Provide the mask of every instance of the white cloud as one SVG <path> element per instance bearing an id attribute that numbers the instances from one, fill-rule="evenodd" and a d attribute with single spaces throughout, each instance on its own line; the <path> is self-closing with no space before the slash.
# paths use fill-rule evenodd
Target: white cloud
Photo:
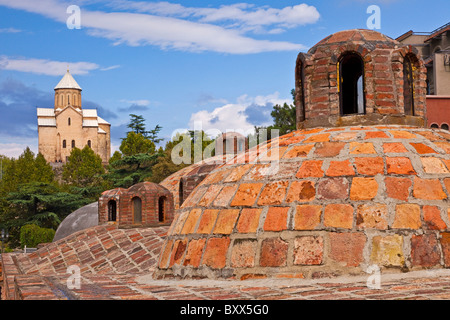
<path id="1" fill-rule="evenodd" d="M 24 151 L 27 147 L 30 147 L 31 151 L 37 154 L 38 150 L 35 142 L 34 144 L 31 140 L 30 143 L 0 143 L 0 155 L 2 155 L 6 156 L 10 158 L 15 158 L 17 159 Z"/>
<path id="2" fill-rule="evenodd" d="M 114 65 L 112 66 L 99 69 L 102 71 L 107 71 L 116 69 L 122 67 L 119 65 Z"/>
<path id="3" fill-rule="evenodd" d="M 275 33 L 280 32 L 282 28 L 305 23 L 311 23 L 317 19 L 317 10 L 313 7 L 302 5 L 280 9 L 274 9 L 267 7 L 253 8 L 249 5 L 236 6 L 223 6 L 217 9 L 201 8 L 188 8 L 187 13 L 182 13 L 186 8 L 182 6 L 163 2 L 157 3 L 134 2 L 130 1 L 115 1 L 116 8 L 134 6 L 138 11 L 145 12 L 150 11 L 155 14 L 150 14 L 123 12 L 114 12 L 90 11 L 84 6 L 81 10 L 81 28 L 86 29 L 90 35 L 110 39 L 116 44 L 126 44 L 131 46 L 150 45 L 158 46 L 163 49 L 169 49 L 196 52 L 209 51 L 234 54 L 245 54 L 275 51 L 298 51 L 306 48 L 302 45 L 285 41 L 257 40 L 242 34 L 242 29 L 249 28 L 257 28 L 267 19 L 267 23 L 276 24 Z M 69 15 L 65 12 L 69 4 L 51 0 L 42 0 L 38 1 L 30 0 L 0 0 L 0 4 L 12 8 L 40 14 L 65 24 Z M 237 24 L 236 28 L 216 25 L 211 23 L 218 23 L 224 19 L 232 21 L 232 12 L 238 12 L 234 19 Z M 184 17 L 189 13 L 191 20 L 179 18 Z M 191 21 L 193 16 L 200 21 Z"/>
<path id="4" fill-rule="evenodd" d="M 19 33 L 23 31 L 15 28 L 9 27 L 11 28 L 0 28 L 0 33 Z"/>
<path id="5" fill-rule="evenodd" d="M 211 111 L 203 110 L 192 114 L 189 123 L 190 129 L 200 126 L 203 130 L 208 131 L 218 130 L 222 132 L 233 131 L 244 132 L 248 133 L 253 131 L 255 125 L 260 126 L 267 126 L 273 123 L 270 112 L 276 104 L 282 105 L 285 103 L 292 103 L 292 98 L 281 99 L 277 92 L 273 94 L 265 96 L 250 97 L 247 95 L 238 96 L 236 103 L 232 103 L 226 104 Z M 259 115 L 256 120 L 251 118 L 254 113 Z"/>
<path id="6" fill-rule="evenodd" d="M 244 25 L 251 26 L 262 26 L 277 25 L 285 27 L 293 27 L 317 22 L 320 17 L 319 13 L 315 7 L 304 4 L 294 6 L 290 6 L 280 9 L 273 8 L 265 6 L 263 7 L 254 7 L 253 5 L 243 4 L 236 4 L 234 5 L 225 5 L 218 8 L 208 8 L 200 9 L 193 15 L 201 17 L 201 21 L 206 22 L 229 21 L 235 21 Z"/>
<path id="7" fill-rule="evenodd" d="M 121 102 L 134 105 L 141 106 L 145 107 L 150 105 L 150 101 L 145 99 L 137 100 L 130 100 L 122 99 Z"/>
<path id="8" fill-rule="evenodd" d="M 237 31 L 210 24 L 200 23 L 169 17 L 163 17 L 152 15 L 121 12 L 117 13 L 84 12 L 82 18 L 82 26 L 90 28 L 88 32 L 93 36 L 104 37 L 113 40 L 116 45 L 125 43 L 130 46 L 151 45 L 158 46 L 165 50 L 170 49 L 195 52 L 211 51 L 235 54 L 247 54 L 271 51 L 302 50 L 303 46 L 289 42 L 260 40 L 256 40 L 242 35 Z"/>
<path id="9" fill-rule="evenodd" d="M 246 3 L 240 3 L 228 5 L 222 5 L 217 8 L 186 7 L 182 5 L 162 1 L 162 2 L 151 3 L 140 1 L 118 0 L 108 3 L 112 8 L 134 10 L 138 12 L 143 12 L 165 16 L 179 17 L 184 18 L 188 17 L 198 19 L 199 22 L 212 23 L 229 23 L 228 27 L 241 29 L 246 31 L 257 30 L 256 26 L 272 26 L 293 27 L 301 25 L 316 23 L 320 17 L 320 14 L 316 8 L 305 4 L 301 4 L 293 6 L 288 6 L 281 9 L 274 8 L 267 6 L 258 6 Z M 281 32 L 282 28 L 276 28 L 277 32 Z"/>
<path id="10" fill-rule="evenodd" d="M 13 58 L 5 56 L 0 56 L 0 69 L 34 73 L 55 76 L 64 74 L 69 66 L 70 68 L 70 73 L 77 75 L 83 75 L 87 74 L 91 71 L 99 68 L 99 65 L 89 62 L 70 62 L 54 61 L 45 59 L 23 58 Z"/>

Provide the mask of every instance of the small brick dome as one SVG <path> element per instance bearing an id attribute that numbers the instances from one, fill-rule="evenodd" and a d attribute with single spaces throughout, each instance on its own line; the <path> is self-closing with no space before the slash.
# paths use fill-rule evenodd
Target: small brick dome
<path id="1" fill-rule="evenodd" d="M 444 131 L 405 126 L 384 126 L 304 129 L 288 134 L 250 151 L 212 172 L 193 192 L 178 211 L 160 255 L 159 267 L 154 276 L 161 278 L 167 276 L 191 277 L 230 278 L 244 279 L 255 277 L 314 277 L 364 273 L 369 266 L 374 265 L 390 270 L 412 270 L 426 268 L 450 267 L 450 226 L 448 201 L 450 194 L 450 135 Z"/>
<path id="2" fill-rule="evenodd" d="M 98 202 L 99 203 L 98 218 L 99 224 L 110 223 L 116 223 L 120 227 L 128 227 L 157 226 L 170 224 L 173 220 L 174 214 L 173 194 L 163 186 L 149 182 L 143 182 L 132 186 L 127 189 L 119 188 L 103 192 Z"/>
<path id="3" fill-rule="evenodd" d="M 373 30 L 356 29 L 338 32 L 325 38 L 306 53 L 299 53 L 297 60 L 295 74 L 297 121 L 298 128 L 349 126 L 350 125 L 366 125 L 389 124 L 424 126 L 426 111 L 426 69 L 418 51 L 413 47 L 401 43 Z"/>

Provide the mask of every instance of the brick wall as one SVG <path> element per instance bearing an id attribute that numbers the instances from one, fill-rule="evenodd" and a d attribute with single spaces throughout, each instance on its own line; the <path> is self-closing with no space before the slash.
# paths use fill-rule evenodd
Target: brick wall
<path id="1" fill-rule="evenodd" d="M 447 125 L 447 131 L 450 124 L 450 96 L 427 96 L 427 119 L 428 117 L 427 126 L 428 128 L 435 127 L 442 128 L 443 125 Z"/>
<path id="2" fill-rule="evenodd" d="M 119 227 L 155 226 L 171 224 L 174 216 L 174 202 L 172 193 L 160 185 L 148 182 L 144 182 L 133 186 L 128 189 L 115 189 L 104 192 L 99 199 L 99 224 L 109 223 L 117 223 Z M 134 221 L 133 199 L 138 198 L 141 200 L 141 222 Z M 109 201 L 114 201 L 116 205 L 116 222 L 108 221 Z M 159 217 L 160 209 L 163 211 L 164 218 L 161 222 Z M 160 208 L 160 203 L 163 207 Z"/>

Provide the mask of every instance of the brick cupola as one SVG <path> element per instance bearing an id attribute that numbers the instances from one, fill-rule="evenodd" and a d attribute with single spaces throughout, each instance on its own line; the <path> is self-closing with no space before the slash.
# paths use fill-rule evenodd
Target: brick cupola
<path id="1" fill-rule="evenodd" d="M 143 182 L 132 186 L 128 189 L 119 188 L 103 192 L 99 200 L 99 224 L 103 224 L 108 223 L 117 224 L 119 228 L 142 227 L 152 227 L 170 224 L 173 219 L 174 206 L 172 193 L 162 186 L 149 182 Z"/>
<path id="2" fill-rule="evenodd" d="M 297 58 L 296 69 L 296 92 L 297 124 L 298 128 L 304 128 L 321 126 L 330 127 L 353 125 L 394 124 L 424 126 L 425 122 L 426 76 L 426 70 L 417 50 L 411 46 L 402 44 L 376 31 L 356 29 L 336 33 L 324 39 L 305 53 L 300 53 Z"/>

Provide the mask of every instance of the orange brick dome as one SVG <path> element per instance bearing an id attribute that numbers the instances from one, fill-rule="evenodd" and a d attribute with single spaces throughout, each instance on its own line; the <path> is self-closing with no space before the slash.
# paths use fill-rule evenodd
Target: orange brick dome
<path id="1" fill-rule="evenodd" d="M 407 126 L 384 126 L 304 129 L 288 134 L 253 149 L 211 172 L 186 200 L 177 213 L 161 252 L 156 277 L 198 277 L 243 279 L 254 277 L 317 277 L 335 275 L 364 273 L 370 265 L 376 265 L 387 270 L 412 270 L 426 268 L 450 267 L 450 226 L 448 201 L 450 194 L 450 134 L 443 131 Z"/>

